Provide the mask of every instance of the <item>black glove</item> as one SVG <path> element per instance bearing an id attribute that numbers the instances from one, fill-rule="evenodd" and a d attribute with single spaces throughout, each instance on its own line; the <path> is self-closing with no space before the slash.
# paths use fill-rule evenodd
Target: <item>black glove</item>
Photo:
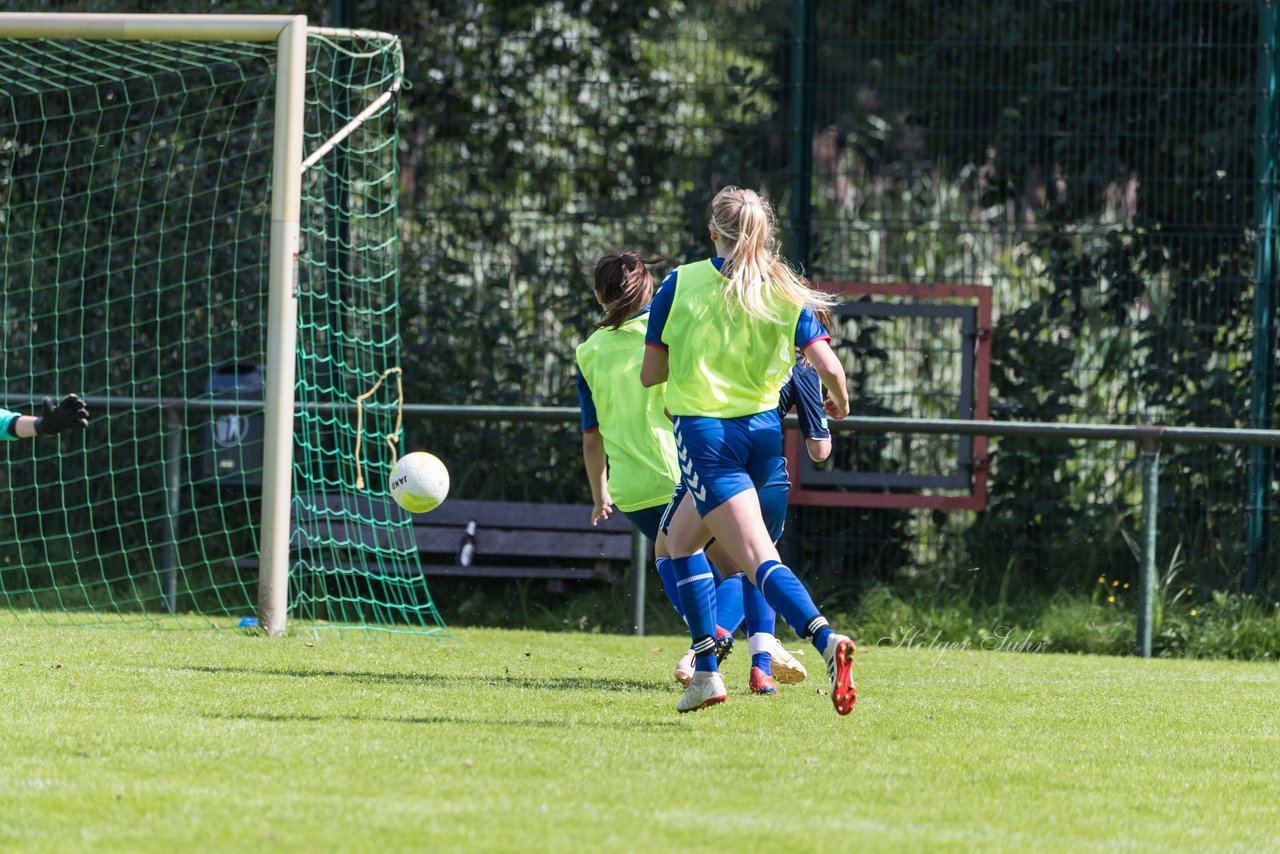
<path id="1" fill-rule="evenodd" d="M 36 418 L 35 429 L 38 435 L 55 435 L 72 428 L 85 429 L 88 425 L 89 413 L 85 401 L 76 394 L 69 394 L 56 406 L 50 397 L 44 397 L 42 407 L 42 414 Z"/>

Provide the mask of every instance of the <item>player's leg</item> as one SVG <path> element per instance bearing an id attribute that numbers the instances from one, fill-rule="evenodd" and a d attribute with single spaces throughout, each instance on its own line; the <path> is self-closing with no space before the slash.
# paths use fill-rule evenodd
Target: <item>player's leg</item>
<path id="1" fill-rule="evenodd" d="M 676 611 L 683 617 L 683 607 L 680 603 L 677 584 L 665 543 L 664 520 L 671 512 L 672 502 L 632 511 L 622 511 L 632 525 L 654 545 L 655 562 L 664 590 Z M 677 489 L 671 501 L 678 501 L 683 492 Z"/>
<path id="2" fill-rule="evenodd" d="M 708 512 L 703 518 L 711 531 L 740 565 L 756 567 L 748 575 L 767 601 L 800 636 L 808 639 L 826 660 L 832 688 L 832 702 L 839 714 L 848 714 L 856 701 L 856 689 L 852 679 L 853 641 L 846 636 L 833 632 L 814 604 L 808 592 L 789 567 L 782 564 L 761 517 L 756 491 L 749 489 L 739 493 Z"/>
<path id="3" fill-rule="evenodd" d="M 749 689 L 753 695 L 776 695 L 773 667 L 773 648 L 776 644 L 774 633 L 776 621 L 776 612 L 754 585 L 748 582 L 744 591 L 744 612 L 751 662 Z M 787 492 L 784 467 L 780 486 L 772 481 L 758 491 L 762 515 L 772 538 L 776 541 L 785 522 Z"/>
<path id="4" fill-rule="evenodd" d="M 712 497 L 715 506 L 699 507 L 706 525 L 726 549 L 736 564 L 748 569 L 748 576 L 770 604 L 800 637 L 808 639 L 825 658 L 832 683 L 832 700 L 838 714 L 848 714 L 857 700 L 852 677 L 853 642 L 848 637 L 834 633 L 813 602 L 807 590 L 790 568 L 783 564 L 764 522 L 757 492 L 738 483 L 732 486 L 741 490 L 724 499 L 723 492 Z M 761 429 L 750 431 L 751 449 L 748 464 L 753 482 L 765 484 L 781 451 L 780 433 Z M 695 502 L 701 497 L 694 491 Z"/>
<path id="5" fill-rule="evenodd" d="M 692 541 L 702 536 L 703 550 L 716 575 L 717 588 L 716 635 L 718 641 L 732 635 L 743 622 L 742 589 L 745 579 L 742 570 L 734 565 L 725 551 L 717 547 L 711 540 L 710 533 L 697 515 L 693 503 L 682 483 L 663 517 L 659 535 L 663 550 L 669 552 L 667 540 L 667 530 L 671 521 L 681 504 L 688 504 L 689 508 L 682 516 L 682 526 L 687 540 Z M 723 650 L 717 649 L 718 660 L 723 660 L 732 644 L 731 639 Z"/>
<path id="6" fill-rule="evenodd" d="M 790 653 L 786 651 L 776 637 L 776 613 L 753 585 L 748 585 L 757 600 L 753 605 L 755 616 L 754 621 L 748 616 L 748 635 L 753 664 L 782 684 L 798 684 L 806 678 L 807 672 L 803 665 Z M 782 539 L 785 528 L 790 488 L 785 460 L 780 457 L 776 460 L 767 483 L 758 489 L 762 515 L 770 536 L 775 545 Z"/>
<path id="7" fill-rule="evenodd" d="M 681 501 L 668 521 L 665 544 L 670 554 L 679 597 L 686 621 L 689 626 L 695 652 L 698 657 L 696 670 L 715 672 L 717 668 L 714 655 L 715 631 L 716 574 L 697 540 L 696 532 L 703 529 L 695 507 L 690 501 Z"/>
<path id="8" fill-rule="evenodd" d="M 673 563 L 667 545 L 666 525 L 677 504 L 673 501 L 668 507 L 663 519 L 655 546 L 655 562 L 666 595 L 681 619 L 686 623 Z M 687 689 L 695 673 L 695 655 L 691 646 L 678 660 L 673 671 L 673 680 Z"/>
<path id="9" fill-rule="evenodd" d="M 715 616 L 716 600 L 715 573 L 702 551 L 691 555 L 673 558 L 680 598 L 683 606 L 692 641 L 691 650 L 694 655 L 694 672 L 683 694 L 677 703 L 677 712 L 695 711 L 724 701 L 728 695 L 719 671 L 715 635 Z"/>
<path id="10" fill-rule="evenodd" d="M 702 549 L 707 539 L 695 505 L 682 501 L 668 524 L 666 546 L 671 555 L 695 655 L 695 674 L 677 705 L 678 712 L 693 711 L 724 700 L 727 696 L 715 654 L 715 610 L 716 604 L 715 575 Z M 699 474 L 691 464 L 683 465 L 684 481 L 692 498 L 705 500 L 713 469 L 719 470 L 721 451 L 725 446 L 725 422 L 719 419 L 676 417 L 675 426 L 676 445 L 682 460 L 702 459 L 704 474 Z"/>
<path id="11" fill-rule="evenodd" d="M 681 619 L 687 623 L 672 560 L 667 541 L 667 530 L 674 515 L 682 503 L 688 503 L 690 512 L 696 518 L 696 512 L 682 482 L 676 489 L 671 502 L 665 508 L 658 528 L 655 546 L 656 561 L 664 589 Z M 722 597 L 725 583 L 715 562 L 710 567 L 716 575 L 717 613 L 715 633 L 716 644 L 715 653 L 717 666 L 731 653 L 733 645 L 732 632 L 741 621 L 740 594 L 736 597 L 732 592 Z M 678 661 L 673 672 L 673 679 L 686 688 L 689 684 L 695 671 L 695 653 L 691 647 Z M 698 518 L 694 526 L 702 526 Z M 738 602 L 735 615 L 735 597 Z M 743 579 L 739 578 L 736 583 L 741 584 Z M 727 560 L 727 556 L 722 556 L 721 560 Z M 724 628 L 726 621 L 730 628 Z"/>
<path id="12" fill-rule="evenodd" d="M 744 592 L 744 608 L 748 645 L 751 656 L 751 666 L 749 678 L 749 689 L 752 694 L 773 695 L 777 694 L 772 671 L 772 650 L 773 628 L 777 615 L 755 586 L 748 583 Z"/>
<path id="13" fill-rule="evenodd" d="M 673 555 L 688 555 L 692 565 L 699 566 L 699 550 L 708 539 L 709 531 L 699 515 L 740 492 L 755 494 L 755 484 L 745 465 L 750 449 L 751 438 L 746 420 L 690 419 L 677 419 L 676 434 L 689 490 L 686 500 L 696 502 L 691 514 L 689 504 L 683 503 L 668 522 L 666 546 Z M 773 611 L 752 586 L 743 596 L 750 596 L 753 620 L 748 633 L 763 632 L 753 645 L 752 690 L 759 692 L 775 693 L 770 670 L 771 651 L 766 640 L 772 636 Z M 721 624 L 737 621 L 737 613 L 731 619 L 725 615 L 725 607 L 738 607 L 735 599 L 726 594 L 733 590 L 731 581 L 716 592 Z M 718 543 L 710 548 L 716 553 L 718 563 L 736 568 L 746 566 Z M 699 660 L 694 666 L 698 669 L 705 669 Z M 781 518 L 775 522 L 780 529 Z"/>
<path id="14" fill-rule="evenodd" d="M 718 577 L 716 593 L 716 660 L 722 663 L 735 646 L 733 634 L 743 622 L 744 616 L 743 600 L 746 587 L 750 587 L 743 572 L 732 563 L 727 554 L 712 541 L 703 550 Z"/>

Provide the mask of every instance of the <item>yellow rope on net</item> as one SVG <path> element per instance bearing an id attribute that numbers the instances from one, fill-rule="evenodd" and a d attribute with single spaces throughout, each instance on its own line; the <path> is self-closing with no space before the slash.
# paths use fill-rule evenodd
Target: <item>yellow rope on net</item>
<path id="1" fill-rule="evenodd" d="M 397 366 L 384 371 L 376 383 L 367 391 L 356 397 L 357 411 L 357 431 L 354 455 L 356 471 L 355 489 L 365 489 L 362 467 L 361 454 L 363 435 L 363 417 L 364 401 L 377 391 L 390 374 L 395 373 L 397 391 L 395 429 L 387 436 L 386 441 L 391 451 L 392 464 L 398 460 L 397 446 L 401 437 L 403 405 L 402 368 Z"/>

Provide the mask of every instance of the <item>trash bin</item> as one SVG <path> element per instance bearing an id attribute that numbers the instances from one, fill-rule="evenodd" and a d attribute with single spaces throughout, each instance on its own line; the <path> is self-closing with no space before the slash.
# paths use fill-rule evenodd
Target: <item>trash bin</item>
<path id="1" fill-rule="evenodd" d="M 201 439 L 202 453 L 201 481 L 224 487 L 260 487 L 262 480 L 263 446 L 265 420 L 261 405 L 265 390 L 265 366 L 259 363 L 241 362 L 217 367 L 210 376 L 205 390 L 211 400 L 243 400 L 257 405 L 237 412 L 213 410 L 203 422 Z"/>

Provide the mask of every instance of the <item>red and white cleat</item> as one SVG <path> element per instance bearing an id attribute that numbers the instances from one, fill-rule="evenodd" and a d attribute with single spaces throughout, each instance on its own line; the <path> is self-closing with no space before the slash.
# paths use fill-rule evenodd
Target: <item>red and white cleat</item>
<path id="1" fill-rule="evenodd" d="M 761 669 L 757 667 L 752 667 L 750 672 L 749 683 L 750 693 L 758 695 L 777 695 L 777 691 L 773 677 L 766 673 Z"/>
<path id="2" fill-rule="evenodd" d="M 831 699 L 838 715 L 847 715 L 852 711 L 857 699 L 857 692 L 852 673 L 852 665 L 856 651 L 855 643 L 846 636 L 833 633 L 829 639 L 824 653 L 831 685 Z"/>

